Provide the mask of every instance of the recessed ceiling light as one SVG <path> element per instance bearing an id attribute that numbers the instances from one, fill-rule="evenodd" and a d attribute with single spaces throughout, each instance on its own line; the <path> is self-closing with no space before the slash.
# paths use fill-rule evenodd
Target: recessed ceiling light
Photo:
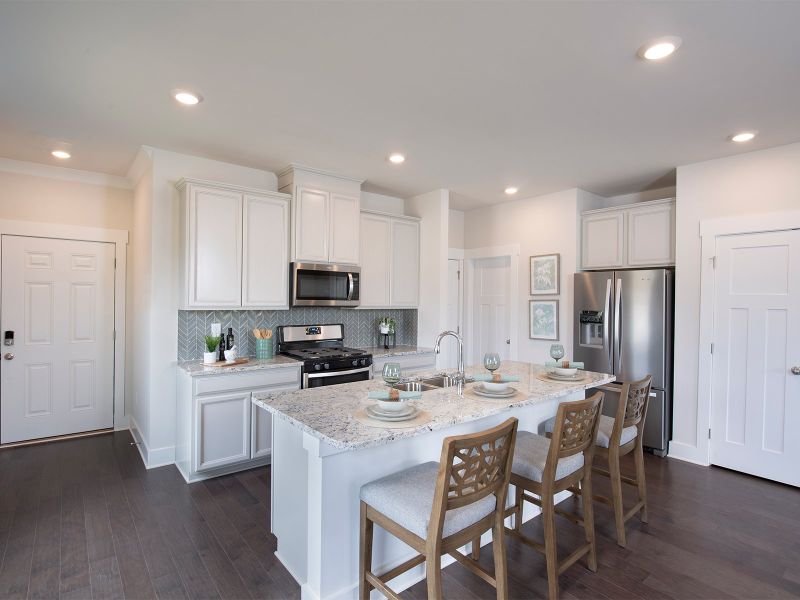
<path id="1" fill-rule="evenodd" d="M 517 193 L 518 192 L 518 188 L 513 186 L 512 186 L 505 188 L 505 190 L 504 191 L 506 195 L 513 195 Z"/>
<path id="2" fill-rule="evenodd" d="M 680 37 L 674 36 L 667 36 L 652 41 L 646 44 L 639 49 L 638 54 L 641 58 L 648 60 L 660 60 L 674 53 L 681 45 L 682 41 Z"/>
<path id="3" fill-rule="evenodd" d="M 200 95 L 189 91 L 183 90 L 173 90 L 173 96 L 176 101 L 184 105 L 191 106 L 199 104 L 203 99 Z"/>
<path id="4" fill-rule="evenodd" d="M 388 158 L 391 163 L 396 164 L 400 164 L 404 162 L 406 157 L 402 154 L 398 153 L 391 153 Z"/>
<path id="5" fill-rule="evenodd" d="M 68 159 L 72 156 L 71 155 L 70 153 L 64 150 L 53 150 L 51 153 L 52 156 L 59 159 L 66 160 L 64 159 Z"/>
<path id="6" fill-rule="evenodd" d="M 750 141 L 757 135 L 753 132 L 742 132 L 731 136 L 731 141 L 740 143 Z"/>

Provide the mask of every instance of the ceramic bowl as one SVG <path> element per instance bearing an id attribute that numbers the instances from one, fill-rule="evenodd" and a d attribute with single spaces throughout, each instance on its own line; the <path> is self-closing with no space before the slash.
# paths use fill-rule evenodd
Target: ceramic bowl
<path id="1" fill-rule="evenodd" d="M 565 377 L 569 377 L 577 375 L 577 368 L 570 368 L 556 367 L 554 369 L 554 373 L 559 376 Z"/>
<path id="2" fill-rule="evenodd" d="M 506 382 L 501 383 L 489 382 L 483 382 L 484 389 L 489 392 L 493 392 L 497 393 L 506 391 L 509 384 Z"/>
<path id="3" fill-rule="evenodd" d="M 405 399 L 401 399 L 399 400 L 377 400 L 377 403 L 380 409 L 386 412 L 399 412 L 405 409 Z"/>

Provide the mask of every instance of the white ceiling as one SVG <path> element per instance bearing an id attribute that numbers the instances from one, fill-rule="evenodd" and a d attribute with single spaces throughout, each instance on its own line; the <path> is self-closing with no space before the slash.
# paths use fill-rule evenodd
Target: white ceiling
<path id="1" fill-rule="evenodd" d="M 800 2 L 581 2 L 479 3 L 347 2 L 175 3 L 171 2 L 65 3 L 5 2 L 0 5 L 0 157 L 56 163 L 48 154 L 53 139 L 72 143 L 71 167 L 124 176 L 140 144 L 274 170 L 294 161 L 367 179 L 366 189 L 405 196 L 441 187 L 452 189 L 460 209 L 509 199 L 501 191 L 513 183 L 525 197 L 577 186 L 606 196 L 670 184 L 679 165 L 800 140 Z M 658 64 L 638 60 L 635 52 L 646 40 L 665 35 L 681 35 L 684 44 L 675 55 Z M 207 100 L 193 110 L 175 106 L 168 92 L 182 85 L 200 91 Z M 760 135 L 750 144 L 734 145 L 725 138 L 741 129 L 757 129 Z M 385 156 L 398 149 L 409 157 L 401 168 L 388 164 Z"/>

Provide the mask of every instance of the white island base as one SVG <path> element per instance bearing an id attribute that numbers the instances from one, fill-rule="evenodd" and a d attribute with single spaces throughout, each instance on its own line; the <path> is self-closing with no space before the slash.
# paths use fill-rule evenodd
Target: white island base
<path id="1" fill-rule="evenodd" d="M 351 599 L 358 598 L 359 548 L 359 492 L 362 484 L 427 461 L 439 461 L 443 439 L 449 436 L 475 432 L 492 427 L 513 416 L 519 418 L 519 429 L 541 433 L 541 423 L 555 415 L 559 402 L 584 398 L 584 388 L 573 388 L 559 397 L 504 409 L 498 413 L 414 436 L 360 449 L 340 449 L 299 428 L 291 422 L 280 418 L 273 419 L 272 495 L 271 528 L 277 539 L 276 555 L 301 586 L 301 597 L 306 600 Z M 380 574 L 416 555 L 412 549 L 376 526 L 373 548 L 373 572 Z M 424 578 L 424 564 L 392 580 L 391 587 L 398 593 Z M 538 515 L 538 509 L 527 502 L 523 521 Z M 491 542 L 491 532 L 486 532 L 481 545 Z M 443 556 L 442 566 L 454 562 L 450 556 Z M 373 591 L 373 598 L 381 595 Z M 513 498 L 513 487 L 508 496 Z"/>

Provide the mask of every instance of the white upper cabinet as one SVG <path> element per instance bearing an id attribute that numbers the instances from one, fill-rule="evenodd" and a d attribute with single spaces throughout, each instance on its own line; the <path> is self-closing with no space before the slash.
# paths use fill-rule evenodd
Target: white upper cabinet
<path id="1" fill-rule="evenodd" d="M 201 309 L 262 308 L 288 308 L 288 275 L 289 197 L 276 192 L 250 189 L 221 183 L 182 179 L 177 186 L 181 194 L 180 211 L 182 221 L 180 274 L 182 289 L 179 308 L 186 310 Z"/>
<path id="2" fill-rule="evenodd" d="M 330 197 L 329 259 L 333 263 L 359 264 L 360 198 L 333 193 Z"/>
<path id="3" fill-rule="evenodd" d="M 295 226 L 295 256 L 298 261 L 321 262 L 327 262 L 329 253 L 329 226 L 328 217 L 330 198 L 330 194 L 324 191 L 298 187 L 295 198 L 294 222 L 302 226 Z"/>
<path id="4" fill-rule="evenodd" d="M 673 198 L 631 205 L 583 212 L 581 220 L 581 268 L 587 270 L 607 269 L 652 266 L 669 266 L 675 263 L 675 203 Z"/>
<path id="5" fill-rule="evenodd" d="M 290 221 L 289 199 L 284 197 L 250 194 L 244 194 L 243 199 L 243 259 L 242 282 L 242 308 L 268 308 L 273 309 L 288 308 L 289 227 Z"/>
<path id="6" fill-rule="evenodd" d="M 191 185 L 188 189 L 188 303 L 195 308 L 235 307 L 241 305 L 242 213 L 241 194 L 211 187 Z"/>
<path id="7" fill-rule="evenodd" d="M 420 240 L 419 219 L 366 211 L 361 211 L 361 278 L 360 282 L 361 298 L 360 308 L 417 308 L 419 301 L 419 272 Z"/>
<path id="8" fill-rule="evenodd" d="M 361 212 L 360 238 L 361 252 L 360 307 L 365 308 L 384 308 L 390 306 L 391 228 L 391 220 L 388 216 L 366 212 Z"/>
<path id="9" fill-rule="evenodd" d="M 359 264 L 360 187 L 363 181 L 298 165 L 292 165 L 279 175 L 279 190 L 292 195 L 292 226 L 291 261 L 299 262 Z"/>
<path id="10" fill-rule="evenodd" d="M 624 252 L 624 234 L 625 212 L 612 212 L 588 215 L 584 214 L 582 221 L 582 265 L 584 269 L 623 267 L 625 261 Z"/>
<path id="11" fill-rule="evenodd" d="M 627 244 L 627 264 L 632 266 L 669 265 L 675 264 L 675 202 L 670 202 L 630 208 L 627 212 L 627 225 L 628 229 Z"/>
<path id="12" fill-rule="evenodd" d="M 392 219 L 392 263 L 391 268 L 390 305 L 394 307 L 413 308 L 417 307 L 419 302 L 420 246 L 420 225 L 419 221 Z"/>

